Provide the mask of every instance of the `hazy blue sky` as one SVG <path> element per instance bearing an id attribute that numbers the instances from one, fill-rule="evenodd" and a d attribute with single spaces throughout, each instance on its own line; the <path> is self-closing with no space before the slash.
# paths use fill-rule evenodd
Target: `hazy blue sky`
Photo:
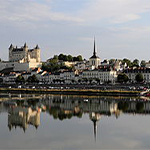
<path id="1" fill-rule="evenodd" d="M 41 49 L 41 56 L 42 60 L 46 60 L 56 54 L 64 53 L 65 54 L 77 55 L 81 54 L 84 58 L 88 59 L 93 53 L 93 38 L 96 37 L 97 53 L 102 60 L 114 58 L 128 58 L 133 60 L 134 58 L 141 59 L 150 60 L 149 52 L 150 48 L 150 0 L 0 0 L 0 57 L 4 60 L 8 60 L 8 48 L 11 43 L 20 47 L 22 47 L 26 41 L 29 48 L 33 48 L 37 43 Z"/>

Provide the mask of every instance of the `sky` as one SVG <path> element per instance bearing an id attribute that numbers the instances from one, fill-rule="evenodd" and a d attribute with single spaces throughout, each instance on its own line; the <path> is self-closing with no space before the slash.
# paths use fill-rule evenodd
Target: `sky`
<path id="1" fill-rule="evenodd" d="M 50 58 L 61 53 L 68 55 L 70 54 L 74 56 L 81 55 L 87 59 L 93 55 L 93 41 L 95 36 L 96 42 L 96 48 L 97 54 L 102 60 L 107 59 L 120 59 L 127 58 L 132 60 L 136 59 L 149 61 L 150 59 L 149 53 L 150 47 L 150 0 L 0 0 L 0 58 L 3 60 L 8 60 L 8 49 L 11 43 L 15 46 L 20 47 L 26 42 L 29 48 L 34 48 L 38 44 L 41 49 L 41 60 L 45 61 Z"/>

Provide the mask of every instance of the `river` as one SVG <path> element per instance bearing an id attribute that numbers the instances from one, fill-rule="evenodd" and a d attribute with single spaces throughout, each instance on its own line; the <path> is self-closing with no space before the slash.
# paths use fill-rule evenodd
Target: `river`
<path id="1" fill-rule="evenodd" d="M 5 100 L 1 102 L 0 107 L 0 149 L 35 149 L 70 150 L 79 150 L 86 149 L 90 150 L 99 149 L 149 149 L 150 145 L 149 138 L 150 140 L 150 132 L 149 128 L 150 124 L 150 101 L 141 98 L 117 97 L 80 96 L 44 95 L 19 95 L 1 95 L 1 98 Z"/>

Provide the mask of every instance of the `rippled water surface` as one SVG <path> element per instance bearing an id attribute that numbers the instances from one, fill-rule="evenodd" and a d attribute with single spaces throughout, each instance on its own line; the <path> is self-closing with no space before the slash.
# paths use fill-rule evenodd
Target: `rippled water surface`
<path id="1" fill-rule="evenodd" d="M 57 149 L 65 150 L 88 149 L 149 149 L 150 145 L 150 102 L 146 100 L 131 98 L 98 97 L 69 96 L 40 95 L 9 95 L 9 97 L 3 96 L 5 102 L 1 102 L 0 107 L 0 149 Z"/>

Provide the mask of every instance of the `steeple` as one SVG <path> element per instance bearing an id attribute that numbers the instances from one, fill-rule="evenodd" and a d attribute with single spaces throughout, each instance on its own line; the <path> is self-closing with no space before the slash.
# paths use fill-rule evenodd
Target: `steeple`
<path id="1" fill-rule="evenodd" d="M 100 57 L 96 56 L 96 51 L 95 40 L 95 36 L 94 39 L 94 47 L 93 56 L 90 58 L 95 58 L 93 59 L 98 58 Z"/>
<path id="2" fill-rule="evenodd" d="M 94 49 L 93 56 L 97 57 L 96 56 L 95 45 L 95 36 L 94 39 Z"/>

